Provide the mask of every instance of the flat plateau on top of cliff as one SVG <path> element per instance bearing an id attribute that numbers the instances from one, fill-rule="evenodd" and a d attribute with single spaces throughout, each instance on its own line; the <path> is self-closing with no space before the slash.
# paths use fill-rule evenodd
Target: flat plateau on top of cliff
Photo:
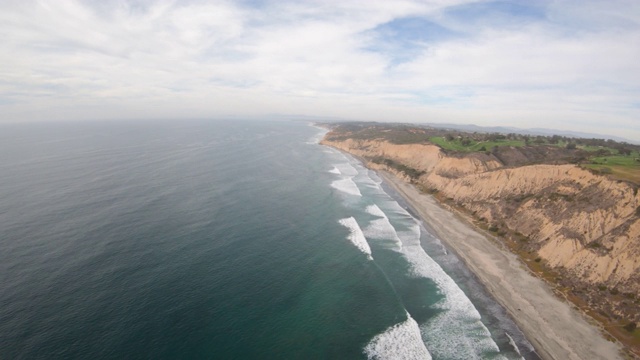
<path id="1" fill-rule="evenodd" d="M 554 135 L 547 136 L 510 133 L 506 134 L 494 133 L 466 132 L 458 130 L 427 127 L 418 125 L 371 123 L 340 123 L 331 125 L 332 131 L 326 139 L 337 141 L 348 139 L 363 140 L 383 140 L 395 144 L 435 144 L 450 156 L 470 156 L 484 154 L 497 160 L 505 167 L 521 166 L 536 164 L 576 164 L 595 173 L 611 176 L 612 178 L 640 184 L 640 145 L 617 141 L 592 138 L 591 139 Z"/>

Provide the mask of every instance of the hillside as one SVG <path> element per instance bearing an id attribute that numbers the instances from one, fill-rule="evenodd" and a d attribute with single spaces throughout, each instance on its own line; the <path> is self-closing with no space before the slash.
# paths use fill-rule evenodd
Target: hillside
<path id="1" fill-rule="evenodd" d="M 491 134 L 452 133 L 440 129 L 372 124 L 359 125 L 347 124 L 334 127 L 325 137 L 322 143 L 358 156 L 371 168 L 388 170 L 432 194 L 444 204 L 468 215 L 476 225 L 498 237 L 534 271 L 554 285 L 556 289 L 603 323 L 612 334 L 629 344 L 637 345 L 639 334 L 635 327 L 640 320 L 640 198 L 635 177 L 639 167 L 635 145 L 611 142 L 585 144 L 585 140 L 547 137 L 529 138 Z M 604 167 L 603 163 L 629 158 L 629 164 L 623 165 L 629 176 L 617 176 L 617 168 Z"/>

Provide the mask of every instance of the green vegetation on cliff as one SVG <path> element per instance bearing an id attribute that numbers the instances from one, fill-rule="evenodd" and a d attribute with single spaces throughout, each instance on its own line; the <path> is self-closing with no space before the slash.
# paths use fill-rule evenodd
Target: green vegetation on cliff
<path id="1" fill-rule="evenodd" d="M 512 140 L 504 138 L 505 139 L 497 139 L 491 140 L 491 139 L 475 141 L 468 137 L 461 138 L 463 137 L 448 140 L 447 137 L 430 137 L 430 142 L 437 145 L 446 150 L 460 151 L 463 152 L 484 151 L 488 151 L 494 148 L 494 147 L 505 146 L 521 147 L 525 145 L 525 141 L 516 139 Z"/>
<path id="2" fill-rule="evenodd" d="M 446 152 L 453 155 L 480 152 L 494 157 L 505 166 L 519 166 L 535 164 L 577 164 L 594 172 L 611 176 L 617 179 L 634 182 L 640 185 L 640 146 L 611 140 L 576 138 L 556 135 L 548 136 L 539 136 L 511 133 L 507 134 L 491 133 L 473 133 L 408 124 L 387 124 L 371 122 L 348 122 L 350 123 L 328 124 L 333 130 L 327 135 L 327 140 L 340 141 L 349 139 L 358 140 L 383 140 L 395 144 L 435 144 Z M 413 169 L 400 169 L 398 164 L 384 164 L 413 177 L 421 176 Z"/>

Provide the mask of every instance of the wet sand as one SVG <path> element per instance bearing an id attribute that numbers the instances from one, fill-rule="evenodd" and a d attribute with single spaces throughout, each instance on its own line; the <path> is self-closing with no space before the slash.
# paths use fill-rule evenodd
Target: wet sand
<path id="1" fill-rule="evenodd" d="M 531 274 L 517 257 L 494 240 L 489 239 L 467 221 L 440 206 L 432 196 L 422 193 L 413 186 L 387 172 L 379 171 L 380 176 L 412 205 L 423 221 L 429 225 L 440 239 L 461 258 L 476 275 L 494 297 L 509 313 L 534 347 L 542 359 L 622 359 L 619 345 L 604 338 L 597 325 L 591 323 L 589 319 L 572 305 L 556 296 L 545 282 Z"/>

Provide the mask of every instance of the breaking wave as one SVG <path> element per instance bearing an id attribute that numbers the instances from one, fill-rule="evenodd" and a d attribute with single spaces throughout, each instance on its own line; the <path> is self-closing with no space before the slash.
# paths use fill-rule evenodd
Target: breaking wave
<path id="1" fill-rule="evenodd" d="M 395 229 L 383 211 L 375 204 L 366 207 L 366 212 L 379 218 L 371 221 L 365 229 L 364 232 L 367 237 L 371 239 L 386 240 L 390 242 L 394 250 L 400 251 L 402 247 L 402 243 Z"/>
<path id="2" fill-rule="evenodd" d="M 362 231 L 354 217 L 347 218 L 338 220 L 340 224 L 349 229 L 350 233 L 347 238 L 361 251 L 367 255 L 368 260 L 373 260 L 372 255 L 371 249 Z"/>
<path id="3" fill-rule="evenodd" d="M 441 310 L 426 322 L 419 324 L 424 342 L 433 356 L 437 358 L 455 358 L 466 359 L 483 358 L 487 356 L 498 359 L 503 358 L 497 345 L 486 326 L 482 323 L 480 314 L 471 301 L 450 276 L 425 252 L 420 242 L 422 228 L 417 220 L 395 200 L 389 199 L 385 191 L 385 198 L 377 201 L 380 205 L 371 205 L 366 207 L 365 211 L 369 214 L 379 218 L 371 221 L 365 232 L 369 239 L 386 239 L 398 243 L 397 249 L 410 264 L 408 276 L 431 279 L 437 286 L 441 295 L 441 299 L 433 305 L 434 310 Z"/>
<path id="4" fill-rule="evenodd" d="M 466 295 L 454 281 L 424 250 L 420 244 L 420 227 L 415 219 L 407 231 L 397 232 L 403 244 L 402 252 L 411 265 L 410 276 L 428 278 L 436 283 L 443 298 L 433 306 L 442 311 L 421 326 L 423 337 L 432 354 L 437 357 L 445 357 L 450 356 L 454 358 L 467 359 L 482 358 L 484 354 L 490 353 L 494 354 L 494 358 L 500 358 L 499 349 L 486 326 L 482 323 L 480 314 Z"/>
<path id="5" fill-rule="evenodd" d="M 351 177 L 348 177 L 340 180 L 336 180 L 331 183 L 331 187 L 332 187 L 342 192 L 347 194 L 361 197 L 362 195 L 358 187 Z"/>
<path id="6" fill-rule="evenodd" d="M 416 321 L 407 313 L 407 320 L 390 327 L 382 333 L 375 336 L 364 348 L 364 352 L 369 359 L 383 360 L 387 359 L 428 360 L 432 359 L 431 355 L 422 341 L 419 327 Z"/>

